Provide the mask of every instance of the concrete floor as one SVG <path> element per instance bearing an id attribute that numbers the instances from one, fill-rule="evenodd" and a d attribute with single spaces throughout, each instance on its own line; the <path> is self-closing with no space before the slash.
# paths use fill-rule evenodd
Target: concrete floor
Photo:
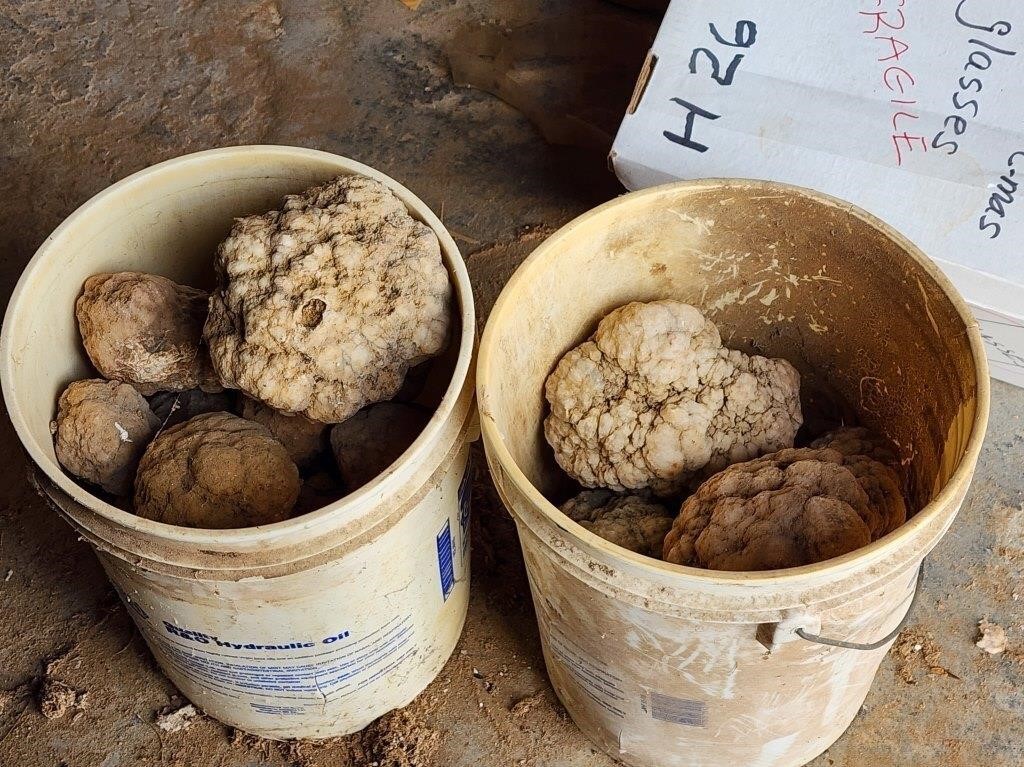
<path id="1" fill-rule="evenodd" d="M 137 169 L 183 153 L 227 144 L 278 143 L 315 147 L 353 157 L 398 178 L 441 214 L 467 256 L 485 310 L 501 282 L 545 232 L 622 190 L 605 168 L 601 143 L 612 129 L 657 18 L 620 11 L 602 0 L 425 0 L 415 12 L 396 0 L 126 1 L 0 0 L 0 291 L 8 296 L 24 264 L 49 231 L 90 195 Z M 174 690 L 154 665 L 91 553 L 30 489 L 16 437 L 6 417 L 0 421 L 0 444 L 7 459 L 0 485 L 0 691 L 0 765 L 216 765 L 361 764 L 370 760 L 353 740 L 315 747 L 279 748 L 236 737 L 214 722 L 204 721 L 174 736 L 153 728 L 155 712 L 170 702 Z M 971 493 L 949 535 L 936 550 L 903 654 L 888 657 L 860 715 L 843 738 L 813 765 L 847 767 L 898 765 L 1003 766 L 1024 764 L 1024 426 L 1024 391 L 996 383 L 989 434 Z M 583 767 L 613 764 L 577 734 L 548 687 L 509 524 L 481 476 L 476 494 L 477 531 L 482 535 L 467 634 L 445 671 L 414 706 L 430 741 L 403 762 L 462 766 L 520 764 Z M 594 101 L 585 148 L 554 146 L 518 111 L 488 94 L 452 84 L 445 49 L 464 25 L 496 22 L 499 29 L 539 20 L 540 26 L 584 20 L 591 36 L 605 31 L 633 46 L 613 59 L 620 76 L 594 80 L 601 63 L 571 57 L 534 60 L 551 114 L 576 109 L 575 91 Z M 46 665 L 57 658 L 51 671 L 90 696 L 78 716 L 48 721 L 40 714 L 34 697 Z M 1009 651 L 992 657 L 974 647 L 977 622 L 985 616 L 1005 627 Z"/>

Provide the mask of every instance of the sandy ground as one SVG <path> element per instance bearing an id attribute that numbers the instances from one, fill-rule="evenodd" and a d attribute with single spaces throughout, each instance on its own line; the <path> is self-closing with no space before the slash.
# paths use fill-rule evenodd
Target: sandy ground
<path id="1" fill-rule="evenodd" d="M 547 231 L 622 190 L 604 166 L 605 145 L 657 17 L 624 12 L 601 0 L 424 0 L 415 12 L 398 0 L 131 1 L 0 0 L 0 289 L 6 297 L 33 250 L 70 210 L 110 183 L 153 162 L 216 145 L 266 142 L 310 146 L 349 155 L 399 178 L 444 217 L 467 257 L 484 314 L 504 279 Z M 467 633 L 439 678 L 407 711 L 383 721 L 363 735 L 324 745 L 281 745 L 256 741 L 201 717 L 176 733 L 158 727 L 158 715 L 182 704 L 149 655 L 91 553 L 30 489 L 16 438 L 6 418 L 0 420 L 0 444 L 6 459 L 0 486 L 0 765 L 251 767 L 258 765 L 535 765 L 594 767 L 613 764 L 577 733 L 547 684 L 512 527 L 482 472 L 475 489 L 475 577 Z M 1024 391 L 996 383 L 990 431 L 971 493 L 950 533 L 936 551 L 911 627 L 885 661 L 862 711 L 846 735 L 813 765 L 841 767 L 923 765 L 1011 767 L 1024 761 Z M 532 75 L 547 86 L 543 101 L 519 105 L 529 114 L 539 102 L 580 118 L 587 129 L 561 136 L 584 147 L 552 146 L 522 112 L 483 92 L 453 85 L 446 51 L 465 25 L 512 29 L 524 23 L 554 24 L 552 38 L 567 41 L 563 25 L 584 19 L 591 39 L 610 32 L 621 44 L 612 60 L 620 77 L 601 74 L 602 61 L 540 58 Z M 1006 629 L 1007 651 L 991 656 L 974 647 L 978 621 L 985 617 Z M 545 136 L 558 138 L 561 121 L 540 125 Z M 585 109 L 571 96 L 585 92 Z"/>

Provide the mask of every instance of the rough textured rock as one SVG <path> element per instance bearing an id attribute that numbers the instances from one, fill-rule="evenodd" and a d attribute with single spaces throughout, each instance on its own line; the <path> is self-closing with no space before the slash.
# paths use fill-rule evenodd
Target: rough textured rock
<path id="1" fill-rule="evenodd" d="M 1007 638 L 1005 630 L 1000 626 L 985 619 L 979 622 L 978 627 L 980 636 L 974 644 L 981 650 L 992 655 L 997 655 L 1002 653 L 1006 650 L 1007 642 Z"/>
<path id="2" fill-rule="evenodd" d="M 673 516 L 665 506 L 639 495 L 620 495 L 603 489 L 585 491 L 560 506 L 562 512 L 585 528 L 614 544 L 638 553 L 655 558 L 661 558 L 664 539 L 672 525 Z"/>
<path id="3" fill-rule="evenodd" d="M 838 451 L 843 455 L 842 464 L 855 475 L 868 496 L 873 513 L 868 522 L 874 540 L 904 524 L 908 514 L 901 480 L 894 467 L 898 465 L 894 447 L 880 436 L 863 427 L 844 427 L 824 435 L 811 443 L 811 448 L 826 448 Z"/>
<path id="4" fill-rule="evenodd" d="M 826 448 L 784 449 L 757 459 L 733 465 L 706 480 L 693 495 L 686 499 L 664 543 L 663 559 L 674 563 L 719 570 L 744 571 L 777 569 L 815 563 L 855 550 L 893 529 L 899 522 L 888 515 L 901 506 L 888 497 L 881 506 L 876 506 L 865 486 L 872 487 L 879 470 L 874 468 L 859 476 L 846 465 L 848 458 L 838 451 Z M 860 455 L 857 468 L 873 460 Z"/>
<path id="5" fill-rule="evenodd" d="M 218 374 L 226 385 L 240 389 L 277 410 L 329 423 L 342 422 L 366 405 L 396 395 L 409 368 L 439 353 L 446 343 L 450 325 L 451 287 L 436 235 L 428 227 L 412 218 L 399 198 L 379 181 L 352 175 L 286 198 L 282 209 L 240 219 L 217 251 L 216 267 L 219 286 L 213 294 L 205 333 Z"/>
<path id="6" fill-rule="evenodd" d="M 318 456 L 326 447 L 328 425 L 321 422 L 311 420 L 301 415 L 290 415 L 284 414 L 248 397 L 243 397 L 241 414 L 243 418 L 259 423 L 266 427 L 271 433 L 285 448 L 292 459 L 300 468 L 306 466 Z"/>
<path id="7" fill-rule="evenodd" d="M 395 461 L 411 445 L 429 420 L 429 415 L 417 407 L 400 403 L 386 402 L 366 409 L 344 422 L 333 427 L 330 436 L 331 445 L 339 469 L 350 493 L 377 476 Z"/>
<path id="8" fill-rule="evenodd" d="M 39 692 L 39 703 L 40 711 L 46 719 L 61 719 L 74 709 L 85 709 L 88 704 L 88 693 L 80 691 L 59 680 L 45 678 Z"/>
<path id="9" fill-rule="evenodd" d="M 388 0 L 313 3 L 300 0 L 185 0 L 167 3 L 25 1 L 0 4 L 1 138 L 13 150 L 0 155 L 6 214 L 0 226 L 2 280 L 8 292 L 41 240 L 77 205 L 113 181 L 154 162 L 210 146 L 256 142 L 316 146 L 384 168 L 441 212 L 464 252 L 510 237 L 525 223 L 559 225 L 622 191 L 602 157 L 551 147 L 517 111 L 482 91 L 452 86 L 442 50 L 458 25 L 492 19 L 505 28 L 567 14 L 620 11 L 605 0 L 462 0 L 450 4 L 424 0 L 416 14 Z M 1020 538 L 1023 444 L 1019 437 L 1024 390 L 993 380 L 993 411 L 979 472 L 953 530 L 936 548 L 921 597 L 915 620 L 941 644 L 945 663 L 966 681 L 925 676 L 908 686 L 885 658 L 856 723 L 813 767 L 856 767 L 942 763 L 951 767 L 1006 766 L 1020 763 L 1019 711 L 1006 702 L 1019 700 L 1024 665 L 982 652 L 972 643 L 975 620 L 985 614 L 1009 627 L 1020 608 L 1009 594 L 1023 582 Z M 8 684 L 37 675 L 39 660 L 78 642 L 67 681 L 101 699 L 72 727 L 69 719 L 45 720 L 16 700 L 5 713 L 0 765 L 87 765 L 160 759 L 152 727 L 124 725 L 127 710 L 147 721 L 167 702 L 167 680 L 137 644 L 121 651 L 133 633 L 127 612 L 119 609 L 100 629 L 89 631 L 111 588 L 94 555 L 24 482 L 24 458 L 10 423 L 0 418 L 3 445 L 12 463 L 0 486 L 0 507 L 18 510 L 5 516 L 0 559 L 15 575 L 1 587 L 6 608 L 19 619 L 0 629 Z M 414 704 L 425 725 L 440 732 L 437 752 L 424 762 L 449 767 L 525 763 L 615 767 L 612 758 L 594 750 L 559 704 L 546 677 L 513 525 L 506 546 L 483 546 L 480 525 L 506 524 L 507 514 L 499 501 L 481 506 L 487 474 L 479 455 L 473 513 L 473 605 L 460 646 L 434 685 Z M 351 738 L 300 744 L 301 756 L 287 751 L 293 744 L 230 745 L 224 727 L 202 720 L 180 736 L 162 736 L 165 762 L 229 767 L 370 764 L 349 756 Z M 623 90 L 593 90 L 601 106 L 621 119 L 633 82 Z M 517 719 L 507 711 L 510 702 L 536 692 L 536 707 Z M 492 695 L 470 673 L 476 666 L 498 685 Z M 649 46 L 642 47 L 628 71 L 632 81 Z M 715 25 L 728 39 L 732 25 Z M 481 558 L 492 549 L 499 561 Z M 567 78 L 580 71 L 569 62 Z"/>
<path id="10" fill-rule="evenodd" d="M 235 404 L 235 394 L 228 390 L 217 392 L 206 392 L 198 388 L 179 392 L 160 392 L 147 398 L 151 409 L 160 420 L 163 429 L 182 423 L 200 414 L 214 412 L 232 412 Z"/>
<path id="11" fill-rule="evenodd" d="M 561 468 L 586 487 L 605 487 L 616 490 L 649 488 L 662 496 L 681 490 L 691 479 L 707 475 L 730 464 L 791 445 L 802 420 L 799 399 L 799 374 L 787 361 L 754 356 L 723 348 L 717 327 L 693 307 L 671 299 L 646 303 L 630 303 L 611 312 L 601 321 L 593 338 L 565 354 L 549 377 L 544 388 L 550 408 L 543 430 Z"/>
<path id="12" fill-rule="evenodd" d="M 208 391 L 218 391 L 222 388 L 214 375 L 202 338 L 202 331 L 207 312 L 207 293 L 180 285 L 162 276 L 135 272 L 120 272 L 109 274 L 97 274 L 87 279 L 76 305 L 76 314 L 84 345 L 91 361 L 103 377 L 130 383 L 146 395 L 161 391 L 180 391 L 198 387 Z"/>
<path id="13" fill-rule="evenodd" d="M 207 413 L 169 429 L 153 440 L 139 465 L 135 489 L 135 512 L 141 516 L 174 525 L 212 529 L 238 528 L 277 522 L 289 517 L 301 489 L 298 470 L 284 448 L 264 426 L 227 413 Z"/>
<path id="14" fill-rule="evenodd" d="M 813 448 L 828 448 L 836 450 L 846 456 L 865 456 L 893 467 L 897 462 L 895 446 L 876 433 L 864 427 L 853 427 L 845 426 L 829 432 L 811 442 L 809 446 Z"/>
<path id="15" fill-rule="evenodd" d="M 137 465 L 148 443 L 159 427 L 160 422 L 137 389 L 123 382 L 88 379 L 71 383 L 59 397 L 57 417 L 53 424 L 56 459 L 67 471 L 116 495 L 130 494 Z"/>

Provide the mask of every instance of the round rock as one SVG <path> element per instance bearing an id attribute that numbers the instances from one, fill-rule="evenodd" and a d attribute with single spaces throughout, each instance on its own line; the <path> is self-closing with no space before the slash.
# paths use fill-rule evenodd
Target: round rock
<path id="1" fill-rule="evenodd" d="M 299 494 L 301 484 L 297 468 L 285 449 L 264 426 L 228 413 L 219 412 L 199 415 L 160 434 L 149 446 L 139 465 L 135 486 L 135 513 L 143 517 L 174 525 L 211 529 L 241 528 L 278 522 L 289 517 Z"/>

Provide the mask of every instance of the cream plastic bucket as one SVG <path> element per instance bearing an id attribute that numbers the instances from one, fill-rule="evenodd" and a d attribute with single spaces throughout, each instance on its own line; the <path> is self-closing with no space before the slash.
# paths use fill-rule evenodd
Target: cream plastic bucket
<path id="1" fill-rule="evenodd" d="M 987 369 L 978 327 L 952 286 L 917 248 L 882 222 L 840 201 L 807 191 L 772 183 L 714 180 L 672 184 L 623 196 L 579 217 L 542 244 L 511 278 L 490 315 L 479 350 L 477 373 L 482 432 L 493 478 L 519 529 L 550 678 L 560 699 L 583 732 L 608 753 L 630 765 L 649 767 L 801 765 L 834 743 L 857 714 L 889 643 L 870 651 L 823 646 L 797 636 L 794 630 L 867 644 L 895 629 L 909 608 L 919 564 L 950 526 L 968 488 L 983 438 L 989 403 Z M 717 322 L 728 346 L 790 359 L 803 373 L 802 399 L 809 418 L 856 413 L 863 422 L 899 443 L 917 513 L 900 529 L 856 552 L 811 566 L 760 573 L 725 573 L 678 566 L 642 557 L 604 541 L 563 516 L 546 498 L 568 492 L 542 434 L 544 380 L 562 354 L 588 337 L 604 314 L 628 301 L 679 298 L 701 307 Z"/>
<path id="2" fill-rule="evenodd" d="M 115 184 L 83 205 L 46 240 L 26 269 L 11 299 L 2 331 L 3 393 L 14 425 L 35 466 L 36 481 L 62 515 L 91 543 L 163 670 L 192 701 L 214 717 L 247 731 L 271 738 L 326 738 L 359 730 L 380 715 L 410 702 L 440 672 L 461 633 L 469 597 L 467 445 L 476 432 L 471 363 L 474 344 L 474 310 L 467 272 L 453 240 L 427 206 L 398 183 L 364 165 L 320 151 L 258 145 L 208 151 L 161 163 Z M 49 427 L 57 397 L 68 382 L 91 375 L 78 334 L 72 308 L 85 278 L 100 271 L 137 270 L 159 273 L 184 283 L 206 287 L 212 279 L 212 255 L 236 216 L 276 207 L 282 196 L 344 173 L 372 176 L 393 188 L 415 216 L 436 231 L 454 287 L 457 323 L 447 354 L 436 361 L 439 406 L 423 432 L 399 460 L 375 481 L 331 505 L 295 519 L 262 527 L 212 531 L 181 528 L 136 517 L 94 497 L 63 473 L 55 461 Z"/>

